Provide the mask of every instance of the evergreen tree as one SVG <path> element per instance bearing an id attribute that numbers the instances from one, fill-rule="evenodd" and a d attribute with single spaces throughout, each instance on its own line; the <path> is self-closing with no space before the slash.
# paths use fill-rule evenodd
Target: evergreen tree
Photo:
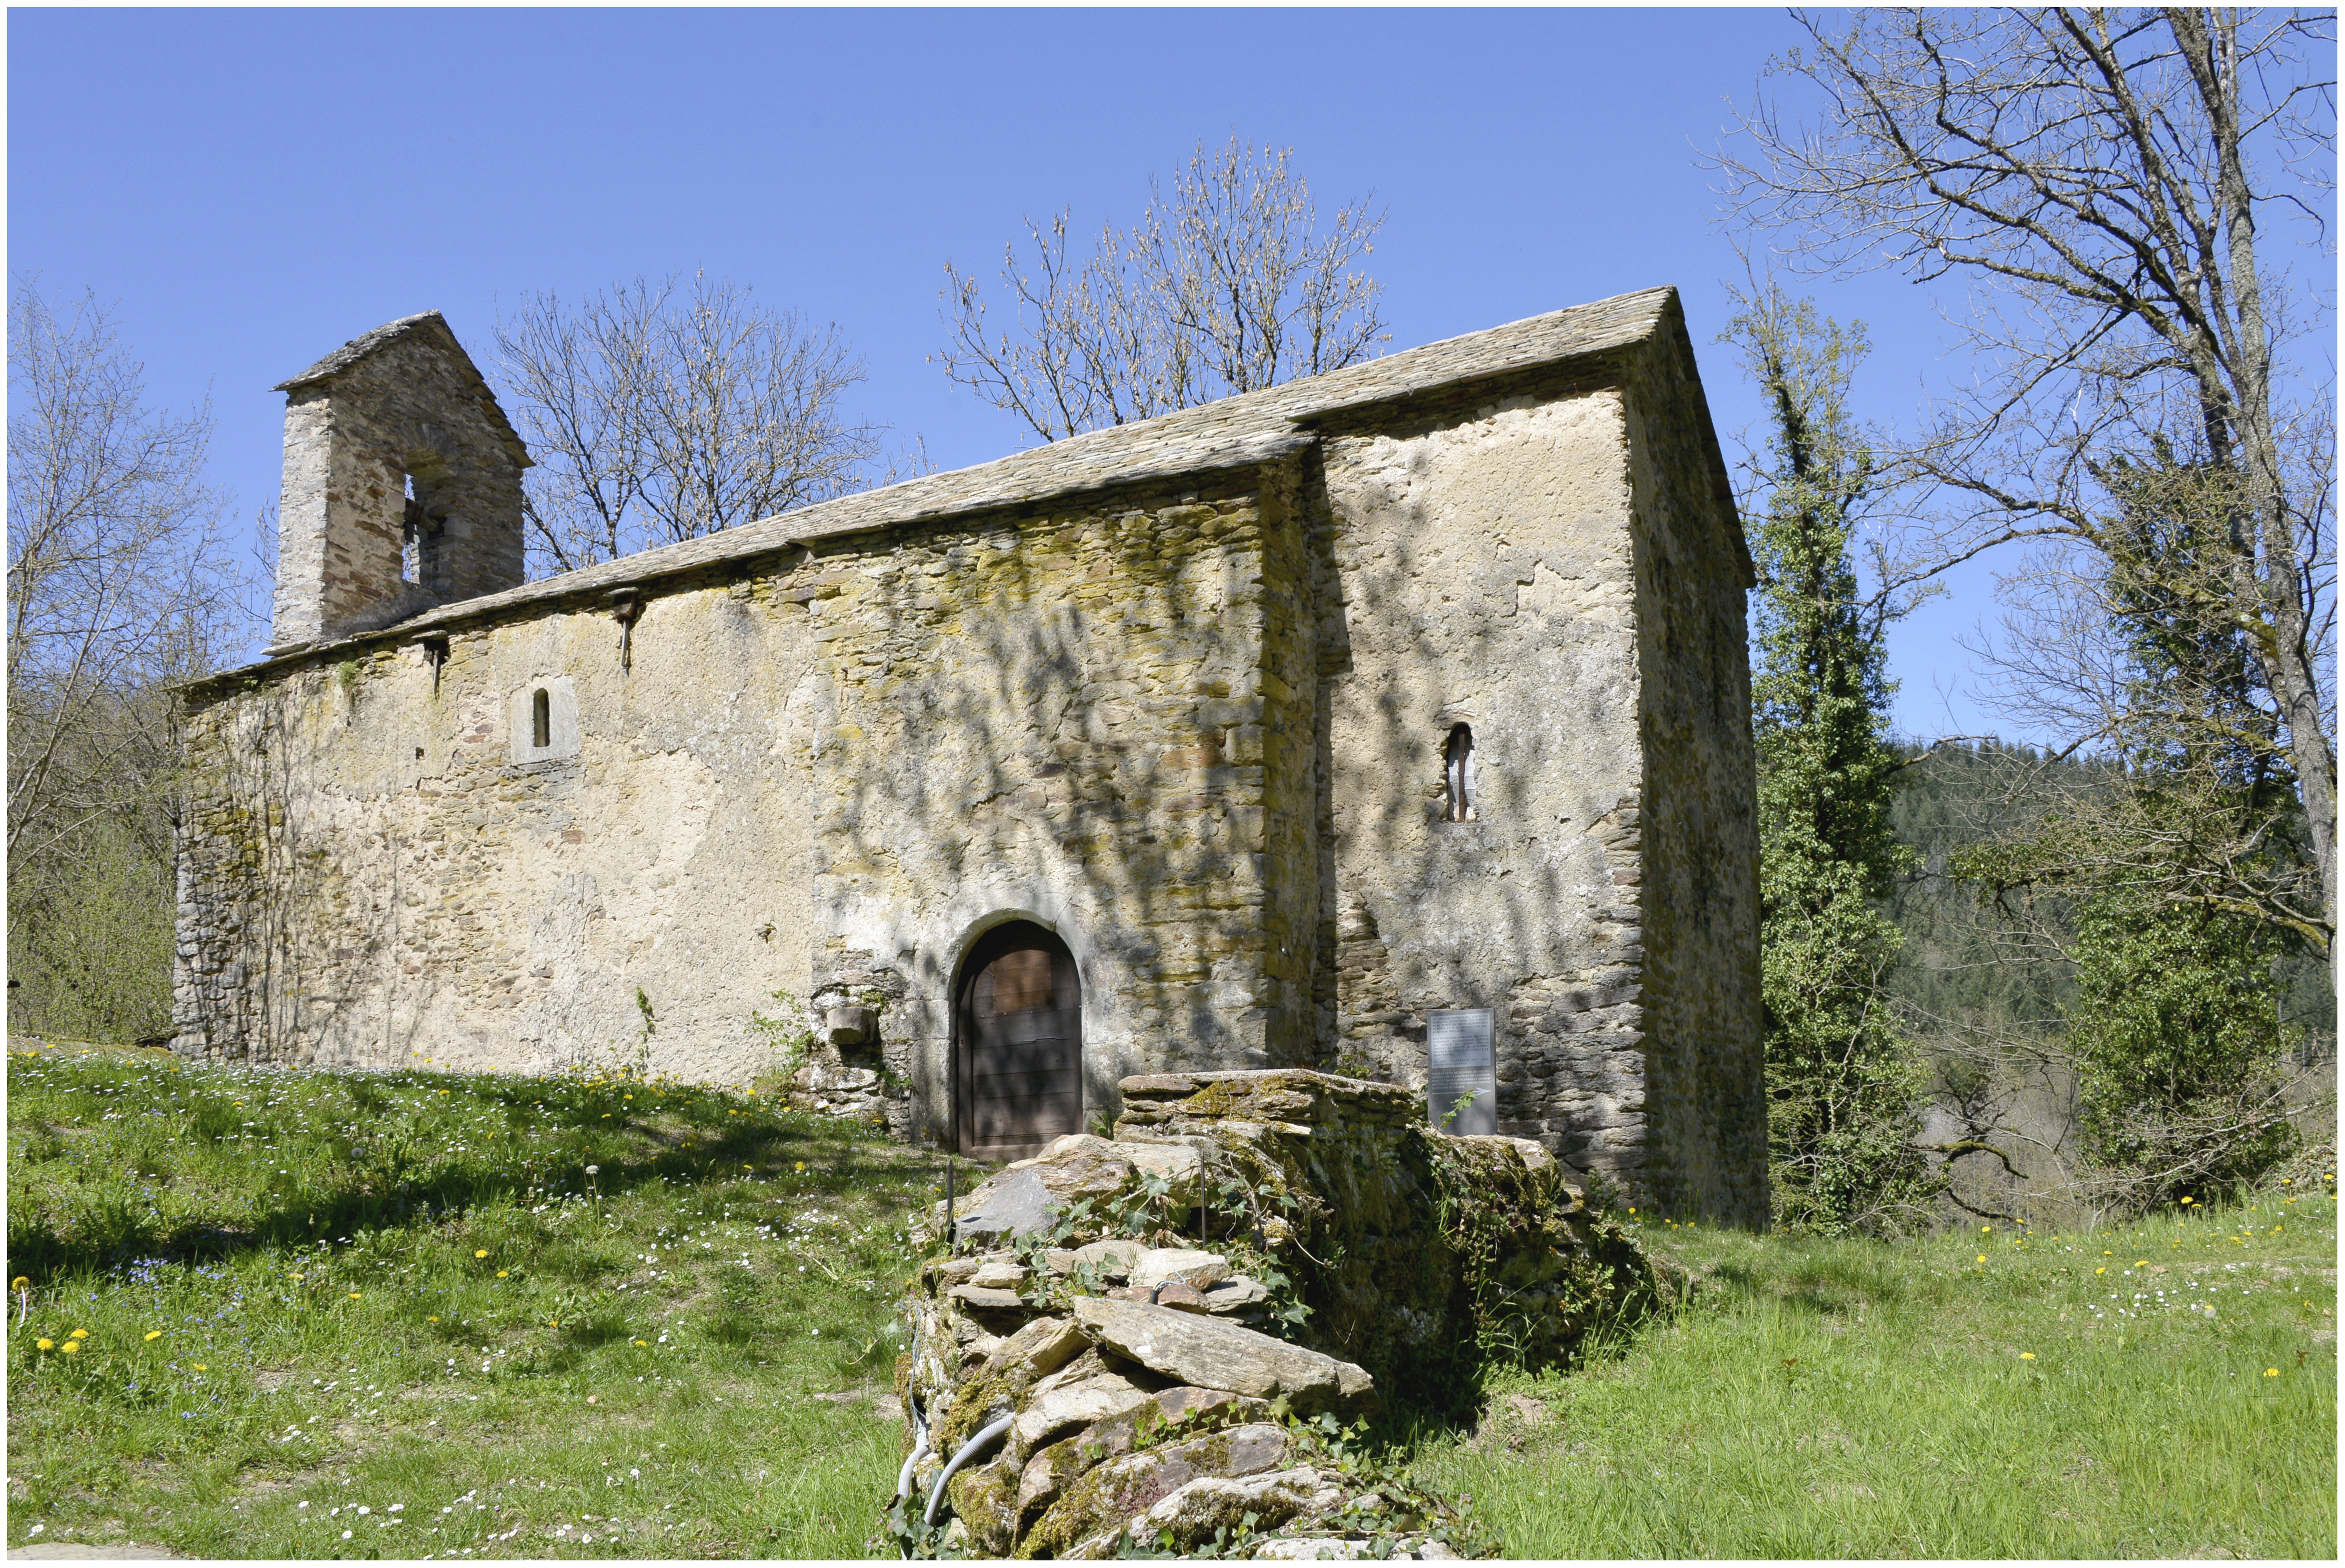
<path id="1" fill-rule="evenodd" d="M 1755 524 L 1757 664 L 1753 688 L 1761 862 L 1762 980 L 1773 1200 L 1777 1223 L 1822 1230 L 1892 1228 L 1935 1188 L 1915 1140 L 1919 1085 L 1909 1047 L 1881 984 L 1901 940 L 1880 905 L 1910 855 L 1893 837 L 1890 810 L 1899 760 L 1886 741 L 1885 601 L 1862 599 L 1849 548 L 1857 516 L 1878 478 L 1874 457 L 1851 420 L 1846 400 L 1853 369 L 1868 350 L 1861 324 L 1844 328 L 1771 286 L 1746 305 L 1726 332 L 1768 400 L 1771 428 L 1766 458 L 1752 460 L 1756 491 L 1744 510 Z"/>

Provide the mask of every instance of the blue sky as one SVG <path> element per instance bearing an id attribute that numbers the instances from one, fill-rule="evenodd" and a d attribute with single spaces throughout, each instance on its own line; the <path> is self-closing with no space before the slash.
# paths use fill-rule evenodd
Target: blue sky
<path id="1" fill-rule="evenodd" d="M 486 359 L 495 311 L 533 288 L 575 294 L 629 276 L 701 268 L 754 284 L 761 299 L 837 323 L 869 368 L 854 411 L 914 435 L 948 469 L 1006 454 L 1031 438 L 931 365 L 945 260 L 990 275 L 1021 219 L 1071 205 L 1079 234 L 1138 217 L 1151 174 L 1169 175 L 1200 138 L 1291 145 L 1325 210 L 1370 189 L 1390 212 L 1373 261 L 1396 349 L 1661 282 L 1682 288 L 1717 420 L 1731 449 L 1758 411 L 1727 350 L 1709 343 L 1730 314 L 1721 285 L 1739 272 L 1697 152 L 1712 147 L 1769 55 L 1798 41 L 1777 10 L 1494 12 L 13 11 L 9 15 L 9 265 L 57 296 L 87 286 L 115 303 L 159 400 L 212 398 L 215 475 L 247 517 L 276 492 L 283 398 L 269 388 L 354 334 L 432 307 Z M 1893 642 L 1899 727 L 1920 737 L 1994 727 L 1967 703 L 1957 632 L 1993 613 L 1979 571 Z M 1858 388 L 1868 414 L 1908 416 L 1939 346 L 1926 298 L 1894 278 L 1830 289 L 1825 309 L 1868 320 L 1878 349 Z"/>

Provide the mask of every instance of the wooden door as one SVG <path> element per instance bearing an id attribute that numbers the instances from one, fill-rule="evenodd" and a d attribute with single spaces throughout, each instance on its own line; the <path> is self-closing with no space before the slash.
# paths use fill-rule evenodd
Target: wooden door
<path id="1" fill-rule="evenodd" d="M 1015 922 L 985 934 L 964 964 L 957 1007 L 957 1107 L 961 1152 L 982 1159 L 1019 1158 L 1037 1151 L 1052 1138 L 1081 1128 L 1081 988 L 1071 954 L 1056 936 L 1031 923 Z"/>

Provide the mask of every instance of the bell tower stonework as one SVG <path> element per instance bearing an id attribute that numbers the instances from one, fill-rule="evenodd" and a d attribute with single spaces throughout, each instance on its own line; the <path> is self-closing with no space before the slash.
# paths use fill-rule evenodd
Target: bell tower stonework
<path id="1" fill-rule="evenodd" d="M 288 393 L 271 656 L 320 642 L 379 631 L 440 605 L 517 587 L 524 581 L 521 473 L 532 461 L 484 379 L 439 312 L 431 311 L 394 321 L 351 341 L 276 389 Z"/>

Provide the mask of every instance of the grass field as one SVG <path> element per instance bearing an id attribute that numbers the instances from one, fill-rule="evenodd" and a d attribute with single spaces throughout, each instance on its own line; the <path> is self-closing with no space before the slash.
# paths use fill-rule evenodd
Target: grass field
<path id="1" fill-rule="evenodd" d="M 272 1072 L 188 1067 L 154 1052 L 16 1048 L 9 1058 L 9 1275 L 29 1277 L 29 1313 L 10 1324 L 8 1542 L 125 1540 L 225 1556 L 849 1556 L 865 1554 L 898 1459 L 895 1425 L 874 1417 L 894 1359 L 888 1320 L 908 1265 L 901 1221 L 938 1178 L 934 1162 L 862 1128 L 773 1110 L 752 1097 L 623 1080 Z M 1386 1428 L 1427 1481 L 1469 1493 L 1515 1555 L 2334 1556 L 2337 1544 L 2334 1180 L 2253 1204 L 2060 1238 L 1998 1229 L 1895 1245 L 1761 1238 L 1639 1220 L 1703 1281 L 1692 1310 L 1627 1339 L 1571 1376 L 1492 1374 L 1484 1416 L 1466 1427 L 1395 1412 Z"/>
<path id="2" fill-rule="evenodd" d="M 1654 1243 L 1703 1277 L 1697 1308 L 1571 1376 L 1493 1377 L 1487 1414 L 1475 1433 L 1426 1433 L 1417 1447 L 1422 1475 L 1474 1496 L 1516 1556 L 2336 1557 L 2337 1546 L 2336 1187 L 2326 1181 L 2250 1206 L 2191 1211 L 2107 1230 L 2055 1237 L 2000 1227 L 1900 1244 L 1764 1238 L 1667 1226 Z"/>
<path id="3" fill-rule="evenodd" d="M 205 1556 L 862 1556 L 898 1461 L 895 1425 L 875 1418 L 868 1394 L 885 1394 L 896 1353 L 884 1336 L 906 1258 L 897 1228 L 930 1174 L 928 1158 L 835 1121 L 773 1112 L 749 1097 L 640 1082 L 273 1072 L 184 1067 L 157 1053 L 67 1050 L 10 1053 L 9 1272 L 32 1279 L 30 1315 L 10 1330 L 8 1542 L 137 1540 Z"/>

